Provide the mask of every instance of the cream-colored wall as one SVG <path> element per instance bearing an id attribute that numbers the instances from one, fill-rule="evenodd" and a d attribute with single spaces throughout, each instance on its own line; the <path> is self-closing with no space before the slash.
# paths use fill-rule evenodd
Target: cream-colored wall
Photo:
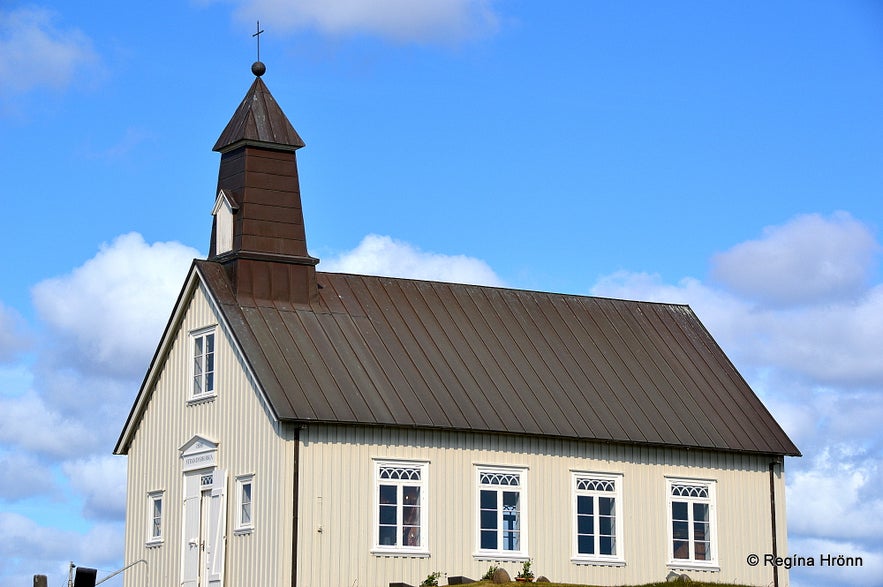
<path id="1" fill-rule="evenodd" d="M 179 449 L 196 434 L 218 443 L 217 466 L 227 471 L 227 493 L 226 586 L 260 585 L 264 586 L 291 585 L 291 541 L 294 444 L 291 428 L 276 424 L 259 396 L 255 385 L 202 289 L 196 288 L 180 328 L 176 333 L 129 451 L 126 544 L 126 562 L 147 559 L 148 565 L 137 565 L 125 573 L 125 586 L 130 587 L 166 587 L 179 585 L 182 554 L 182 511 L 184 479 Z M 202 403 L 187 404 L 191 376 L 190 331 L 218 324 L 216 339 L 216 398 Z M 234 493 L 236 475 L 254 473 L 254 515 L 257 521 L 253 533 L 245 535 L 233 535 L 236 501 Z M 149 524 L 148 491 L 165 490 L 164 542 L 159 546 L 146 547 Z"/>
<path id="2" fill-rule="evenodd" d="M 663 580 L 671 570 L 667 565 L 668 527 L 666 497 L 666 475 L 717 480 L 716 516 L 720 572 L 683 570 L 694 579 L 767 586 L 772 580 L 772 569 L 747 565 L 746 556 L 771 552 L 769 458 L 754 456 L 625 446 L 584 442 L 446 432 L 314 425 L 301 431 L 298 587 L 381 586 L 395 580 L 417 585 L 432 571 L 478 578 L 489 568 L 489 560 L 475 560 L 475 507 L 474 466 L 495 464 L 527 467 L 529 553 L 536 573 L 557 581 L 608 585 L 635 584 Z M 372 556 L 374 461 L 375 457 L 429 461 L 429 558 Z M 572 469 L 622 474 L 625 567 L 579 565 L 572 563 L 572 498 L 570 484 Z M 779 553 L 785 553 L 784 483 L 782 475 L 776 477 Z M 514 577 L 520 563 L 501 563 Z M 780 570 L 780 585 L 788 585 L 785 570 Z"/>

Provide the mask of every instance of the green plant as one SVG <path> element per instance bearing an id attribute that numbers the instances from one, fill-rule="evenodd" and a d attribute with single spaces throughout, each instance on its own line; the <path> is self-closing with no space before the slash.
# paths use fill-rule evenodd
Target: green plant
<path id="1" fill-rule="evenodd" d="M 522 563 L 522 569 L 515 578 L 534 579 L 534 574 L 531 570 L 532 561 L 529 559 Z"/>
<path id="2" fill-rule="evenodd" d="M 423 587 L 438 587 L 439 585 L 438 581 L 441 577 L 442 573 L 437 571 L 436 572 L 430 573 L 424 581 L 420 585 Z"/>
<path id="3" fill-rule="evenodd" d="M 491 564 L 488 570 L 481 579 L 482 580 L 492 580 L 495 572 L 499 567 L 498 565 L 495 565 Z"/>

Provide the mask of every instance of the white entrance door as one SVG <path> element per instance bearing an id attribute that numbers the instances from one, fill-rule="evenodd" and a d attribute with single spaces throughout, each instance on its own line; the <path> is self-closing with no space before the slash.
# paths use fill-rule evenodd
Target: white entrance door
<path id="1" fill-rule="evenodd" d="M 226 538 L 226 474 L 224 470 L 212 469 L 185 473 L 184 527 L 182 563 L 182 587 L 223 587 L 224 561 Z"/>
<path id="2" fill-rule="evenodd" d="M 211 496 L 211 486 L 207 487 L 203 486 L 200 493 L 200 520 L 199 539 L 200 545 L 198 555 L 199 560 L 198 569 L 198 583 L 199 587 L 208 587 L 208 572 L 210 565 L 210 560 L 208 546 L 209 529 Z"/>

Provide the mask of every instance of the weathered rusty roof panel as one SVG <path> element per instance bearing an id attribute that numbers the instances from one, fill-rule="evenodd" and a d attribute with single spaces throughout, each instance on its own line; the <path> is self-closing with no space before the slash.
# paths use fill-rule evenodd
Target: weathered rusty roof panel
<path id="1" fill-rule="evenodd" d="M 618 442 L 796 455 L 798 451 L 687 306 L 683 306 L 444 283 L 319 272 L 320 298 L 312 307 L 241 299 L 232 305 L 229 290 L 220 305 L 262 384 L 274 389 L 267 394 L 281 418 L 297 421 L 417 427 L 484 432 L 501 432 Z M 224 271 L 206 271 L 209 290 L 223 289 Z M 214 266 L 213 262 L 199 262 L 200 267 Z"/>

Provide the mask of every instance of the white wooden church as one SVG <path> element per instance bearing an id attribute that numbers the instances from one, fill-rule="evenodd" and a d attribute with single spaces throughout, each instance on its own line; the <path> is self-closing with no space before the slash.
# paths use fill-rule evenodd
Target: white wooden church
<path id="1" fill-rule="evenodd" d="M 194 261 L 114 451 L 129 458 L 125 561 L 147 560 L 126 573 L 127 587 L 385 587 L 393 581 L 417 585 L 433 571 L 479 579 L 492 564 L 515 574 L 528 559 L 535 573 L 559 582 L 622 585 L 664 580 L 671 571 L 708 581 L 787 585 L 787 571 L 746 563 L 748 553 L 787 553 L 783 458 L 800 454 L 688 306 L 426 281 L 321 272 L 307 250 L 295 152 L 305 145 L 262 81 L 263 65 L 254 64 L 255 80 L 213 149 L 221 153 L 208 259 Z"/>

